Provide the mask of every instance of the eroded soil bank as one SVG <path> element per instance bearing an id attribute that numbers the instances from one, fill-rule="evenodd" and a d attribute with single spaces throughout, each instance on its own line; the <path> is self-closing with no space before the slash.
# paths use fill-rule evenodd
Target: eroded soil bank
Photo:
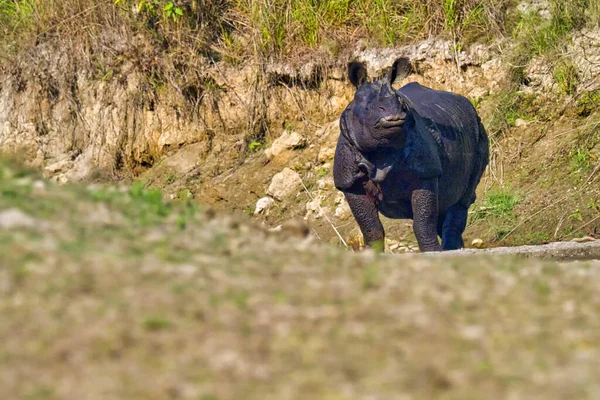
<path id="1" fill-rule="evenodd" d="M 291 219 L 305 219 L 316 236 L 325 242 L 340 242 L 334 226 L 345 240 L 358 247 L 357 230 L 346 203 L 333 187 L 331 165 L 339 127 L 336 120 L 354 93 L 345 76 L 345 63 L 351 58 L 365 61 L 372 77 L 380 75 L 399 56 L 408 56 L 414 64 L 416 73 L 408 78 L 436 88 L 455 91 L 469 97 L 476 104 L 492 137 L 492 161 L 479 189 L 479 199 L 473 210 L 465 241 L 481 238 L 485 246 L 543 243 L 598 233 L 600 226 L 598 202 L 599 119 L 597 114 L 600 52 L 590 39 L 600 37 L 599 31 L 585 30 L 574 36 L 568 53 L 579 78 L 578 91 L 565 95 L 550 59 L 534 58 L 524 70 L 519 86 L 513 89 L 510 65 L 503 57 L 502 46 L 511 46 L 508 42 L 472 46 L 456 53 L 452 42 L 433 39 L 395 48 L 366 49 L 361 46 L 333 61 L 304 59 L 291 63 L 268 62 L 233 65 L 222 62 L 208 62 L 193 69 L 181 66 L 178 78 L 154 80 L 150 68 L 158 54 L 141 38 L 132 42 L 107 35 L 105 46 L 112 51 L 92 62 L 74 57 L 74 49 L 43 42 L 26 56 L 2 66 L 0 93 L 0 150 L 20 154 L 26 161 L 59 182 L 84 181 L 141 180 L 150 186 L 162 189 L 168 198 L 189 198 L 218 210 L 247 214 L 273 228 Z M 390 251 L 411 251 L 414 246 L 408 221 L 386 221 Z M 268 206 L 255 212 L 258 200 L 268 195 L 276 201 L 267 200 Z M 286 178 L 273 180 L 283 170 Z M 195 79 L 180 80 L 186 73 Z"/>

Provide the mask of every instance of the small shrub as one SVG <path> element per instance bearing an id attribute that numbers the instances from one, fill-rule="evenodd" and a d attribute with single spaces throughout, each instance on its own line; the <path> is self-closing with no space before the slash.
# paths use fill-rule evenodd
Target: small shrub
<path id="1" fill-rule="evenodd" d="M 590 165 L 591 157 L 589 151 L 582 149 L 577 149 L 570 152 L 569 157 L 570 155 L 570 169 L 571 173 L 580 173 L 589 169 Z"/>
<path id="2" fill-rule="evenodd" d="M 599 110 L 600 110 L 600 91 L 596 91 L 592 92 L 584 92 L 578 100 L 577 103 L 577 114 L 582 117 L 586 117 Z"/>
<path id="3" fill-rule="evenodd" d="M 554 80 L 564 94 L 570 95 L 575 93 L 579 80 L 577 70 L 575 66 L 570 61 L 566 60 L 562 60 L 554 66 L 553 75 Z"/>
<path id="4" fill-rule="evenodd" d="M 258 150 L 262 145 L 262 143 L 255 141 L 253 141 L 248 144 L 248 149 L 252 152 L 254 152 Z"/>

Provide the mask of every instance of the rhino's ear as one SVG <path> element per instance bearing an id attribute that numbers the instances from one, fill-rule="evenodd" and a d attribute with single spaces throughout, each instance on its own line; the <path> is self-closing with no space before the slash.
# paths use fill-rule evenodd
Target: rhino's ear
<path id="1" fill-rule="evenodd" d="M 399 81 L 405 78 L 411 74 L 412 70 L 411 64 L 408 58 L 403 57 L 397 59 L 393 64 L 387 74 L 388 80 L 391 86 L 397 81 Z"/>
<path id="2" fill-rule="evenodd" d="M 352 84 L 357 88 L 363 85 L 367 80 L 367 72 L 363 62 L 353 61 L 348 64 L 348 77 Z"/>

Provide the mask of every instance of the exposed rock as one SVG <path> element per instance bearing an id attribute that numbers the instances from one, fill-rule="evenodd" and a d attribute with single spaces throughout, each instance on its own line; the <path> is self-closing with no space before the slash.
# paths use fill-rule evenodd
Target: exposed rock
<path id="1" fill-rule="evenodd" d="M 274 176 L 267 190 L 267 194 L 280 201 L 298 191 L 298 190 L 302 185 L 302 180 L 299 174 L 289 168 L 285 168 L 284 170 Z"/>
<path id="2" fill-rule="evenodd" d="M 323 163 L 330 161 L 334 159 L 335 151 L 335 147 L 325 146 L 320 148 L 320 150 L 317 158 L 318 162 Z"/>
<path id="3" fill-rule="evenodd" d="M 279 155 L 288 150 L 304 147 L 306 144 L 306 138 L 297 132 L 286 130 L 279 138 L 274 141 L 271 147 L 265 150 L 265 154 L 269 160 Z"/>
<path id="4" fill-rule="evenodd" d="M 517 10 L 524 14 L 537 14 L 544 19 L 550 20 L 552 16 L 551 11 L 551 6 L 549 2 L 545 0 L 530 0 L 521 2 L 517 7 Z"/>
<path id="5" fill-rule="evenodd" d="M 477 238 L 473 240 L 471 244 L 473 246 L 471 247 L 480 248 L 483 246 L 483 241 L 484 240 Z"/>
<path id="6" fill-rule="evenodd" d="M 66 172 L 73 167 L 73 161 L 69 160 L 61 160 L 46 166 L 45 171 L 51 174 L 65 173 Z"/>
<path id="7" fill-rule="evenodd" d="M 551 91 L 554 85 L 554 81 L 552 72 L 553 68 L 553 64 L 543 57 L 534 57 L 524 71 L 528 81 L 527 86 L 531 88 L 536 92 Z"/>
<path id="8" fill-rule="evenodd" d="M 13 208 L 0 212 L 0 229 L 6 229 L 6 230 L 18 228 L 33 228 L 39 225 L 38 221 L 25 213 L 19 209 Z"/>
<path id="9" fill-rule="evenodd" d="M 518 127 L 522 127 L 528 125 L 528 121 L 525 120 L 520 118 L 517 118 L 515 121 L 515 126 Z"/>
<path id="10" fill-rule="evenodd" d="M 330 190 L 334 188 L 334 181 L 332 176 L 328 176 L 326 177 L 321 179 L 317 181 L 317 188 L 320 190 Z"/>
<path id="11" fill-rule="evenodd" d="M 274 205 L 275 201 L 273 198 L 267 196 L 262 198 L 257 201 L 254 213 L 254 215 L 259 215 L 267 211 L 270 207 Z"/>
<path id="12" fill-rule="evenodd" d="M 346 220 L 352 217 L 352 212 L 347 202 L 345 200 L 336 208 L 335 213 L 335 217 L 341 220 Z"/>
<path id="13" fill-rule="evenodd" d="M 510 80 L 510 75 L 508 70 L 502 63 L 501 59 L 495 58 L 482 64 L 481 65 L 483 76 L 487 83 L 486 87 L 488 88 L 490 93 L 497 93 L 503 88 L 504 84 Z"/>
<path id="14" fill-rule="evenodd" d="M 321 128 L 315 132 L 315 135 L 322 140 L 325 139 L 332 138 L 336 139 L 339 137 L 340 131 L 339 119 L 331 122 L 325 125 Z"/>
<path id="15" fill-rule="evenodd" d="M 311 217 L 315 219 L 320 219 L 325 215 L 325 211 L 321 205 L 323 199 L 323 195 L 319 195 L 314 197 L 311 201 L 307 203 L 306 207 L 307 213 L 304 219 L 307 220 Z"/>
<path id="16" fill-rule="evenodd" d="M 480 45 L 470 46 L 466 51 L 462 51 L 457 54 L 453 51 L 454 44 L 451 40 L 431 39 L 427 39 L 415 44 L 408 45 L 391 48 L 358 49 L 354 53 L 354 58 L 358 59 L 366 64 L 369 76 L 374 77 L 379 76 L 399 57 L 407 57 L 414 62 L 418 62 L 426 60 L 436 60 L 448 61 L 462 65 L 480 65 L 491 57 L 490 46 Z"/>
<path id="17" fill-rule="evenodd" d="M 572 43 L 569 47 L 567 55 L 577 69 L 581 87 L 586 90 L 590 91 L 600 89 L 600 81 L 598 77 L 600 74 L 600 28 L 594 28 L 596 29 L 584 30 L 574 36 Z"/>
<path id="18" fill-rule="evenodd" d="M 93 157 L 93 148 L 89 147 L 81 154 L 74 160 L 72 167 L 65 173 L 64 180 L 67 181 L 80 181 L 84 179 L 89 176 L 91 172 L 94 168 Z"/>
<path id="19" fill-rule="evenodd" d="M 487 88 L 481 87 L 477 87 L 472 90 L 471 90 L 467 96 L 469 98 L 473 100 L 480 100 L 487 96 L 489 94 L 489 90 Z"/>

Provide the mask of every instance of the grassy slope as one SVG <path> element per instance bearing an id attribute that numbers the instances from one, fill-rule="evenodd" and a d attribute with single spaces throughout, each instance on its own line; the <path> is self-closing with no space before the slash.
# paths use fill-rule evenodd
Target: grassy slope
<path id="1" fill-rule="evenodd" d="M 59 187 L 39 179 L 11 163 L 1 162 L 0 171 L 0 251 L 0 397 L 26 399 L 154 399 L 175 398 L 208 399 L 257 399 L 458 398 L 593 398 L 598 396 L 600 321 L 600 267 L 596 265 L 563 265 L 506 259 L 432 260 L 356 254 L 312 244 L 305 239 L 270 236 L 261 230 L 202 213 L 187 204 L 164 204 L 157 192 L 147 192 L 136 186 L 125 190 L 96 187 L 73 186 Z M 36 222 L 6 229 L 6 210 L 21 210 Z"/>

